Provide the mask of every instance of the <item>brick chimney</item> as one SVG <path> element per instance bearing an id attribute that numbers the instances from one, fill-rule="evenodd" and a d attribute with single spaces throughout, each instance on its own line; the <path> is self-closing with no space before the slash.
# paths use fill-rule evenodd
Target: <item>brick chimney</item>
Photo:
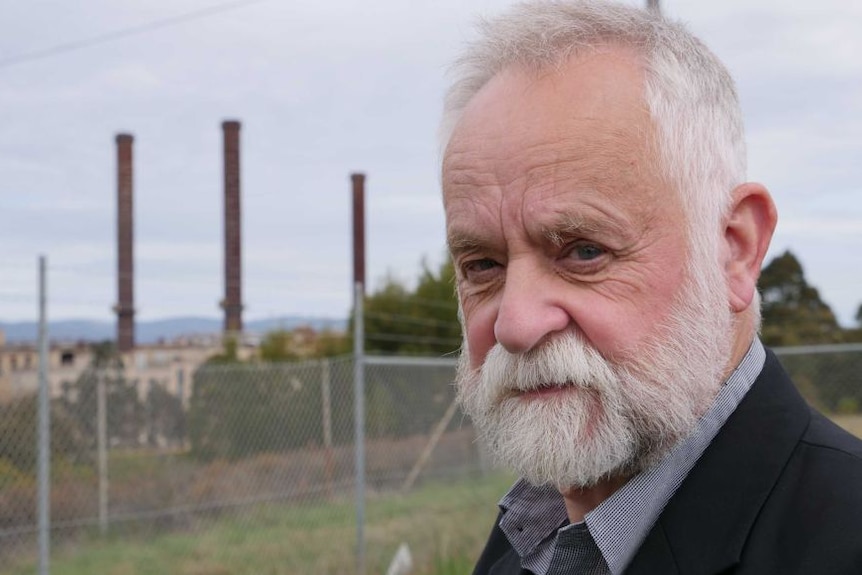
<path id="1" fill-rule="evenodd" d="M 222 122 L 224 154 L 224 182 L 225 282 L 225 296 L 221 303 L 224 314 L 224 333 L 229 334 L 237 334 L 243 331 L 242 314 L 243 309 L 241 291 L 242 286 L 241 263 L 241 225 L 239 135 L 241 124 L 237 121 L 226 121 Z"/>
<path id="2" fill-rule="evenodd" d="M 353 209 L 353 229 L 354 271 L 353 278 L 354 284 L 361 283 L 363 287 L 363 295 L 366 291 L 365 281 L 365 173 L 351 173 Z"/>
<path id="3" fill-rule="evenodd" d="M 134 300 L 133 221 L 133 161 L 132 150 L 134 138 L 129 134 L 118 134 L 116 138 L 117 150 L 117 205 L 118 209 L 117 224 L 118 284 L 118 303 L 113 307 L 117 317 L 117 329 L 116 344 L 119 352 L 129 352 L 135 347 Z"/>

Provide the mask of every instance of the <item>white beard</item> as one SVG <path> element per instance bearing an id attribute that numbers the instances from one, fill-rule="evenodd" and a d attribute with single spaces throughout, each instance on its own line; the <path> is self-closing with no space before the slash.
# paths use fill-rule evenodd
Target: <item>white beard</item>
<path id="1" fill-rule="evenodd" d="M 535 485 L 550 484 L 560 489 L 589 487 L 612 477 L 634 475 L 655 463 L 676 443 L 691 432 L 718 392 L 732 348 L 731 315 L 722 289 L 725 279 L 717 268 L 689 280 L 680 289 L 668 320 L 635 349 L 609 361 L 574 331 L 563 332 L 536 349 L 523 354 L 509 354 L 499 343 L 489 351 L 481 368 L 471 370 L 465 339 L 456 379 L 458 400 L 495 458 Z M 520 394 L 545 387 L 563 387 L 564 391 L 526 398 Z"/>

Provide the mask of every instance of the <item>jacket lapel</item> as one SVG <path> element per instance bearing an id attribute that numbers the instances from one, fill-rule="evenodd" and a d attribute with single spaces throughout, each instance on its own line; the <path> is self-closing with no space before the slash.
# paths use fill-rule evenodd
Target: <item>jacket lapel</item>
<path id="1" fill-rule="evenodd" d="M 522 573 L 530 573 L 526 571 L 522 571 L 519 554 L 510 548 L 491 568 L 488 573 L 488 575 L 518 575 Z"/>
<path id="2" fill-rule="evenodd" d="M 627 570 L 626 574 L 677 573 L 684 575 L 704 575 L 718 573 L 738 562 L 753 524 L 810 419 L 810 411 L 771 351 L 767 351 L 766 365 L 749 392 L 728 420 L 666 507 Z"/>
<path id="3" fill-rule="evenodd" d="M 679 571 L 672 551 L 663 528 L 660 524 L 656 524 L 642 544 L 635 559 L 626 571 L 626 575 L 653 575 L 657 574 L 668 575 L 679 575 Z"/>

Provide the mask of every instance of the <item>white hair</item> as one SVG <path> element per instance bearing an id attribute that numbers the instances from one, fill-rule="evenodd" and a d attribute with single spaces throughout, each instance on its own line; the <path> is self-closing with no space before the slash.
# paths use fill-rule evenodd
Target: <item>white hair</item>
<path id="1" fill-rule="evenodd" d="M 680 23 L 670 21 L 655 12 L 598 0 L 531 0 L 517 5 L 505 14 L 479 22 L 480 37 L 469 45 L 453 67 L 454 80 L 446 96 L 440 134 L 444 149 L 468 103 L 488 81 L 506 68 L 517 67 L 539 71 L 559 66 L 570 58 L 579 54 L 616 46 L 633 49 L 640 57 L 645 79 L 644 99 L 655 127 L 655 141 L 650 143 L 656 152 L 657 167 L 667 183 L 677 190 L 688 218 L 691 261 L 700 264 L 717 261 L 722 222 L 731 207 L 731 191 L 746 180 L 746 152 L 742 116 L 733 79 L 718 58 Z M 689 271 L 691 279 L 699 283 L 707 281 L 694 264 Z M 752 306 L 755 327 L 759 322 L 759 302 L 757 298 Z"/>

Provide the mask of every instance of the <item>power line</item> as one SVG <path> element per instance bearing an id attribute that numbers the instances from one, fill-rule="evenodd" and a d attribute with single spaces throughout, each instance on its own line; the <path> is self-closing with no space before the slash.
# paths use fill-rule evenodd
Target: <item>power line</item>
<path id="1" fill-rule="evenodd" d="M 435 299 L 433 300 L 414 297 L 410 299 L 415 303 L 429 307 L 450 308 L 456 304 L 454 288 L 452 294 L 452 299 Z"/>
<path id="2" fill-rule="evenodd" d="M 376 319 L 389 320 L 395 323 L 407 323 L 426 326 L 450 328 L 458 328 L 460 331 L 460 324 L 456 321 L 447 321 L 397 314 L 381 313 L 366 311 L 363 316 L 368 319 Z"/>
<path id="3" fill-rule="evenodd" d="M 187 22 L 198 20 L 217 14 L 242 8 L 250 5 L 268 1 L 266 0 L 236 0 L 197 10 L 175 16 L 149 22 L 86 39 L 59 44 L 48 48 L 27 52 L 0 60 L 0 68 L 4 68 L 86 48 L 167 27 Z"/>
<path id="4" fill-rule="evenodd" d="M 426 344 L 438 344 L 456 347 L 460 346 L 463 342 L 459 339 L 453 338 L 444 338 L 429 336 L 415 336 L 399 334 L 389 334 L 367 333 L 364 338 L 369 341 L 407 343 Z"/>

